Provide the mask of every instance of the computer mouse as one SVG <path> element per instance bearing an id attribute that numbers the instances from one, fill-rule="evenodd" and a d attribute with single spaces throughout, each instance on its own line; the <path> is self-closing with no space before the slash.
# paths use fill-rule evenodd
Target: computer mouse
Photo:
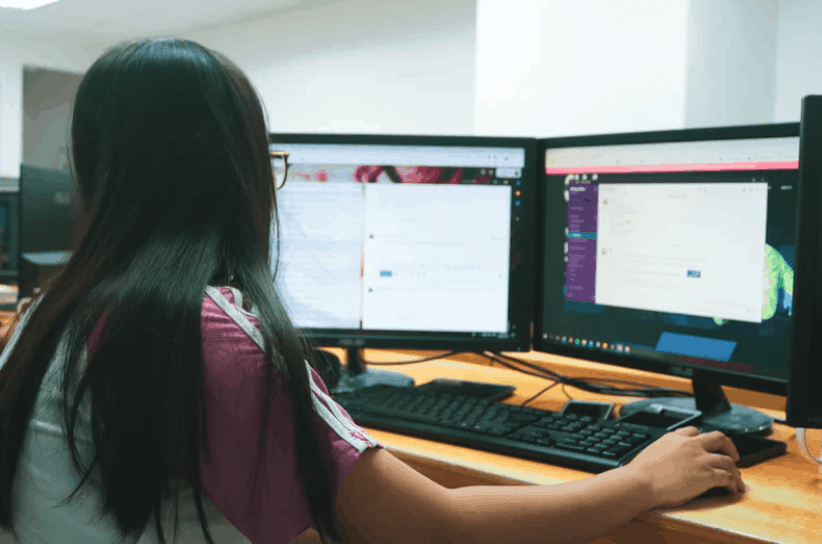
<path id="1" fill-rule="evenodd" d="M 703 499 L 722 498 L 731 497 L 735 495 L 732 491 L 725 487 L 715 487 L 710 489 L 697 497 L 695 499 Z"/>

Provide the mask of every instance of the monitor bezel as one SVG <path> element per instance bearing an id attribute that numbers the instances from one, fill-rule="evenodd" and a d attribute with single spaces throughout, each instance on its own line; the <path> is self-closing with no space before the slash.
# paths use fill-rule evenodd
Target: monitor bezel
<path id="1" fill-rule="evenodd" d="M 820 209 L 822 205 L 822 188 L 819 183 L 822 178 L 822 157 L 819 152 L 822 147 L 822 95 L 804 97 L 802 104 L 800 130 L 799 176 L 800 181 L 796 263 L 794 286 L 794 321 L 786 412 L 786 421 L 791 426 L 805 428 L 822 428 L 822 402 L 810 407 L 811 397 L 819 398 L 819 393 L 813 389 L 822 385 L 809 378 L 813 366 L 819 364 L 818 357 L 814 358 L 814 342 L 818 337 L 822 319 L 820 300 L 822 290 L 817 286 L 820 267 Z"/>
<path id="2" fill-rule="evenodd" d="M 785 396 L 787 389 L 787 381 L 768 377 L 747 375 L 710 368 L 684 364 L 668 364 L 644 359 L 631 355 L 590 350 L 555 344 L 542 338 L 544 297 L 544 239 L 546 215 L 545 211 L 546 203 L 544 162 L 547 150 L 566 147 L 583 147 L 617 145 L 632 145 L 717 140 L 757 139 L 799 137 L 799 123 L 781 123 L 777 124 L 749 125 L 624 133 L 548 138 L 541 139 L 539 143 L 540 161 L 543 165 L 539 176 L 536 217 L 537 224 L 535 260 L 536 264 L 534 329 L 533 351 L 575 358 L 627 368 L 741 388 Z"/>
<path id="3" fill-rule="evenodd" d="M 305 133 L 269 133 L 269 143 L 300 144 L 400 145 L 475 147 L 516 147 L 525 149 L 525 164 L 522 177 L 523 191 L 528 190 L 533 197 L 532 201 L 523 200 L 521 220 L 522 237 L 521 242 L 523 260 L 520 265 L 523 273 L 519 287 L 519 300 L 509 300 L 510 321 L 516 324 L 516 337 L 503 339 L 480 337 L 468 338 L 448 335 L 455 333 L 432 333 L 430 338 L 417 335 L 413 337 L 405 335 L 400 331 L 389 336 L 361 331 L 306 328 L 302 330 L 316 345 L 330 347 L 468 351 L 472 352 L 491 351 L 511 351 L 520 352 L 530 350 L 531 344 L 534 291 L 534 251 L 535 207 L 537 195 L 538 143 L 537 138 L 513 137 L 460 136 L 432 135 L 400 135 Z M 509 278 L 509 288 L 514 282 Z"/>

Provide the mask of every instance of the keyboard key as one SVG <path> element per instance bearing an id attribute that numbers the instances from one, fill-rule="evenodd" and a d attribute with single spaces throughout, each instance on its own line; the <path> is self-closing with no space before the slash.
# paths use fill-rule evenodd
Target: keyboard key
<path id="1" fill-rule="evenodd" d="M 535 441 L 536 444 L 546 446 L 550 446 L 554 443 L 551 439 L 547 438 L 540 438 Z"/>
<path id="2" fill-rule="evenodd" d="M 585 451 L 586 448 L 583 446 L 571 444 L 567 444 L 564 443 L 560 444 L 556 444 L 555 447 L 571 451 L 581 452 Z"/>
<path id="3" fill-rule="evenodd" d="M 600 455 L 600 454 L 602 450 L 600 449 L 595 448 L 591 447 L 593 448 L 588 448 L 584 451 L 587 453 L 588 453 L 596 455 Z"/>
<path id="4" fill-rule="evenodd" d="M 628 442 L 622 441 L 617 443 L 617 445 L 623 448 L 631 448 L 632 446 L 632 444 Z"/>
<path id="5" fill-rule="evenodd" d="M 617 457 L 617 453 L 611 450 L 605 450 L 600 453 L 601 456 L 608 458 L 615 458 Z"/>

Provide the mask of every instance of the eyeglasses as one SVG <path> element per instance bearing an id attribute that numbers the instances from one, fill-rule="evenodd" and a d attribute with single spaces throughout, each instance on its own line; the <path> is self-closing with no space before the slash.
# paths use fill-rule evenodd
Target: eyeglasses
<path id="1" fill-rule="evenodd" d="M 284 151 L 270 151 L 269 154 L 271 159 L 275 185 L 276 190 L 280 190 L 286 183 L 288 170 L 288 158 L 291 153 Z"/>

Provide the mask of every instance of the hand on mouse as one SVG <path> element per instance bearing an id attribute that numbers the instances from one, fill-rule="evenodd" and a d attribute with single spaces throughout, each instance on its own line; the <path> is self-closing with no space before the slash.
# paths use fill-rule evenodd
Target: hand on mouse
<path id="1" fill-rule="evenodd" d="M 686 427 L 666 434 L 646 448 L 626 466 L 646 482 L 656 500 L 656 508 L 672 507 L 681 505 L 715 487 L 724 487 L 733 493 L 738 493 L 746 489 L 739 470 L 735 464 L 739 457 L 737 450 L 729 438 L 718 431 L 701 434 L 695 427 Z"/>

